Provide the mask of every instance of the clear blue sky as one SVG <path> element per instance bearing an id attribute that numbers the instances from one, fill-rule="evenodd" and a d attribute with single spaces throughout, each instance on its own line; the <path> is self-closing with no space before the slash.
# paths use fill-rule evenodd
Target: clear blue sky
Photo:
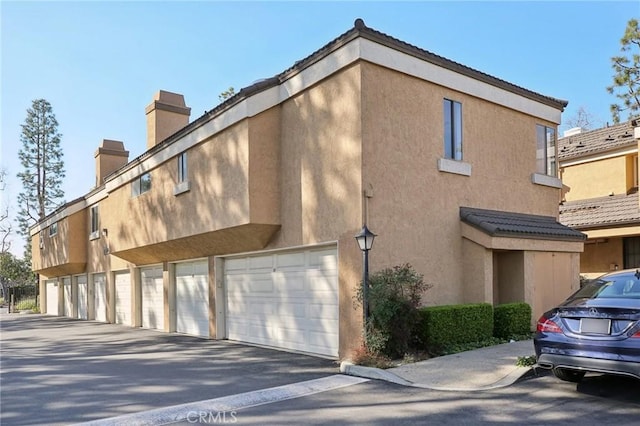
<path id="1" fill-rule="evenodd" d="M 237 90 L 263 78 L 274 76 L 351 28 L 356 17 L 363 18 L 367 26 L 476 69 L 540 93 L 570 101 L 563 117 L 570 119 L 581 105 L 595 117 L 597 128 L 611 120 L 608 105 L 616 100 L 604 90 L 612 78 L 611 57 L 620 53 L 620 40 L 629 18 L 640 18 L 640 1 L 473 2 L 228 2 L 206 1 L 188 2 L 148 1 L 18 2 L 1 0 L 0 4 L 1 26 L 1 164 L 10 177 L 2 199 L 15 217 L 18 207 L 14 201 L 21 188 L 15 176 L 21 169 L 17 158 L 21 127 L 32 100 L 43 97 L 51 103 L 61 131 L 67 177 L 64 186 L 67 201 L 86 194 L 94 184 L 94 152 L 103 139 L 123 140 L 132 160 L 146 150 L 145 107 L 158 89 L 182 93 L 192 110 L 192 121 L 219 103 L 218 95 L 232 85 Z M 14 236 L 14 253 L 22 254 L 21 237 Z"/>

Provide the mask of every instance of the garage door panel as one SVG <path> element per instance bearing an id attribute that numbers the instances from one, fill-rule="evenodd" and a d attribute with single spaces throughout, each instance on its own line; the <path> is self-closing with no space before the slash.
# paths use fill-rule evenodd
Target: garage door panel
<path id="1" fill-rule="evenodd" d="M 272 256 L 259 256 L 257 257 L 252 257 L 248 259 L 248 268 L 255 271 L 264 270 L 268 271 L 272 270 L 273 266 L 273 261 Z M 245 262 L 245 267 L 247 264 Z"/>
<path id="2" fill-rule="evenodd" d="M 72 299 L 71 282 L 71 278 L 64 278 L 62 283 L 63 293 L 63 312 L 64 316 L 68 317 L 72 317 Z"/>
<path id="3" fill-rule="evenodd" d="M 99 274 L 94 276 L 94 286 L 95 308 L 95 320 L 99 321 L 106 322 L 106 307 L 107 303 L 106 296 L 106 276 L 103 274 Z"/>
<path id="4" fill-rule="evenodd" d="M 276 283 L 275 290 L 281 295 L 295 295 L 296 292 L 305 292 L 305 277 L 306 275 L 304 271 L 297 271 L 295 272 L 277 272 L 273 274 L 273 278 Z"/>
<path id="5" fill-rule="evenodd" d="M 55 282 L 46 282 L 46 294 L 47 298 L 46 303 L 46 313 L 50 315 L 58 315 L 58 288 Z"/>
<path id="6" fill-rule="evenodd" d="M 231 339 L 333 356 L 337 356 L 338 348 L 338 301 L 337 258 L 335 248 L 326 250 L 312 250 L 264 255 L 246 258 L 230 259 L 225 262 L 225 282 L 227 301 L 227 335 Z M 265 284 L 272 283 L 270 287 Z"/>
<path id="7" fill-rule="evenodd" d="M 176 265 L 176 331 L 183 333 L 207 337 L 209 336 L 209 306 L 208 265 L 207 261 L 199 261 L 195 262 L 182 263 Z"/>
<path id="8" fill-rule="evenodd" d="M 314 251 L 309 254 L 309 267 L 325 270 L 337 270 L 337 256 L 334 250 L 326 250 L 324 251 Z"/>
<path id="9" fill-rule="evenodd" d="M 308 317 L 313 319 L 320 320 L 338 320 L 338 305 L 332 305 L 313 303 L 308 305 Z"/>
<path id="10" fill-rule="evenodd" d="M 328 273 L 321 273 L 317 271 L 310 271 L 307 276 L 307 289 L 312 292 L 321 293 L 323 292 L 332 295 L 336 293 L 338 289 L 336 275 L 335 273 L 330 274 Z"/>
<path id="11" fill-rule="evenodd" d="M 278 304 L 277 308 L 274 313 L 277 312 L 278 316 L 282 317 L 286 317 L 287 320 L 304 320 L 307 316 L 307 312 L 306 305 L 305 301 L 301 301 L 297 302 L 293 301 L 283 301 Z M 278 320 L 276 317 L 276 321 Z"/>
<path id="12" fill-rule="evenodd" d="M 116 324 L 131 325 L 131 309 L 132 305 L 131 296 L 131 289 L 130 274 L 127 272 L 120 272 L 115 274 L 115 285 L 116 307 L 115 311 L 116 315 L 115 320 Z"/>
<path id="13" fill-rule="evenodd" d="M 301 253 L 277 254 L 275 256 L 275 266 L 277 269 L 286 268 L 305 268 L 305 253 L 303 252 Z"/>
<path id="14" fill-rule="evenodd" d="M 88 316 L 88 297 L 87 276 L 79 276 L 76 278 L 77 282 L 77 298 L 78 308 L 78 318 L 87 320 Z"/>
<path id="15" fill-rule="evenodd" d="M 149 267 L 140 269 L 142 296 L 142 327 L 152 329 L 164 329 L 164 295 L 163 272 L 161 267 Z"/>

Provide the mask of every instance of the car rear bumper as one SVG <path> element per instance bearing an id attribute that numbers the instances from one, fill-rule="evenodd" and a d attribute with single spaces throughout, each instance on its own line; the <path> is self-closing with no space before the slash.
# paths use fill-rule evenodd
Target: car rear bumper
<path id="1" fill-rule="evenodd" d="M 620 375 L 629 376 L 640 380 L 640 363 L 605 359 L 601 359 L 553 354 L 544 353 L 539 355 L 537 362 L 539 367 L 547 369 L 563 368 L 586 371 Z"/>

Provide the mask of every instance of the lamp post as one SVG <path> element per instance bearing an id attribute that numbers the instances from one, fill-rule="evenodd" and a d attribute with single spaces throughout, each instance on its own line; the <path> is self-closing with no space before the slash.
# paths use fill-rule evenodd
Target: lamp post
<path id="1" fill-rule="evenodd" d="M 355 237 L 356 240 L 363 254 L 362 291 L 363 313 L 363 324 L 365 336 L 365 345 L 366 343 L 366 329 L 369 317 L 368 288 L 368 253 L 371 249 L 376 235 L 369 230 L 365 224 L 360 232 Z"/>

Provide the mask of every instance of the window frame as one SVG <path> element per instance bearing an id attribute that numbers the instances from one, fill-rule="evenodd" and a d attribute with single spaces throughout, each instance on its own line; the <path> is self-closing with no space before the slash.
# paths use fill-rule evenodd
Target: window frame
<path id="1" fill-rule="evenodd" d="M 58 222 L 54 222 L 49 226 L 48 233 L 48 237 L 51 237 L 49 238 L 56 236 L 58 233 Z"/>
<path id="2" fill-rule="evenodd" d="M 132 181 L 132 197 L 136 197 L 150 191 L 152 186 L 151 172 L 147 172 L 142 174 Z"/>
<path id="3" fill-rule="evenodd" d="M 536 173 L 556 178 L 558 177 L 557 152 L 557 133 L 555 128 L 540 124 L 536 124 Z M 554 150 L 551 156 L 549 153 L 550 150 Z M 552 137 L 548 137 L 551 133 Z"/>
<path id="4" fill-rule="evenodd" d="M 444 143 L 444 158 L 448 160 L 459 161 L 463 161 L 464 157 L 463 150 L 463 120 L 462 103 L 448 98 L 443 98 L 443 105 Z"/>
<path id="5" fill-rule="evenodd" d="M 100 237 L 100 224 L 99 205 L 95 205 L 90 208 L 90 239 L 96 239 Z"/>
<path id="6" fill-rule="evenodd" d="M 177 159 L 178 165 L 178 183 L 182 183 L 188 181 L 188 162 L 187 164 L 188 159 L 187 152 L 183 152 L 178 155 Z"/>

